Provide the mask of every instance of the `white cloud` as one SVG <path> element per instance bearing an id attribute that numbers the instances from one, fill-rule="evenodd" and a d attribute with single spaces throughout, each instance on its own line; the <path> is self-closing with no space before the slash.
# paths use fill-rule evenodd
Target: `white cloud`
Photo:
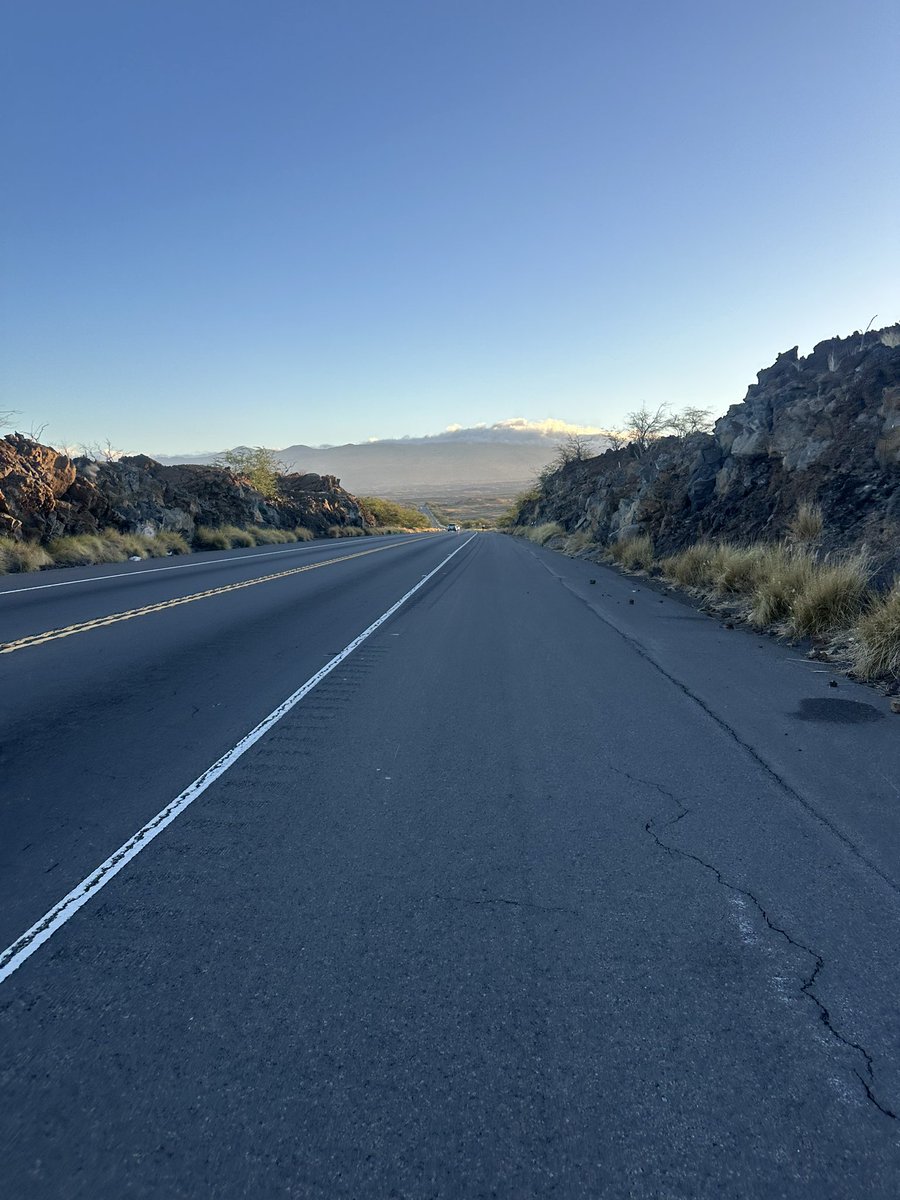
<path id="1" fill-rule="evenodd" d="M 421 437 L 383 438 L 368 438 L 368 444 L 406 442 L 426 443 L 436 441 L 528 443 L 559 440 L 569 435 L 577 434 L 586 437 L 601 437 L 609 431 L 597 427 L 577 424 L 553 418 L 534 420 L 522 417 L 514 417 L 489 424 L 483 422 L 468 426 L 455 423 L 446 426 L 442 432 Z"/>
<path id="2" fill-rule="evenodd" d="M 514 417 L 494 424 L 490 428 L 500 430 L 508 429 L 525 432 L 538 433 L 544 436 L 556 436 L 573 434 L 590 435 L 597 435 L 605 432 L 597 427 L 574 424 L 552 418 L 547 418 L 540 421 L 534 421 L 519 417 Z"/>

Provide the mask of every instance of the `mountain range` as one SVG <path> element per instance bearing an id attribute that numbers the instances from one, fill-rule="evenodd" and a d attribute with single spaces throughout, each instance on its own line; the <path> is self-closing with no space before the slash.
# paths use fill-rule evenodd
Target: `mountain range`
<path id="1" fill-rule="evenodd" d="M 607 443 L 598 430 L 551 420 L 537 422 L 516 419 L 466 428 L 452 426 L 440 434 L 315 447 L 297 443 L 274 452 L 286 470 L 338 476 L 345 488 L 356 494 L 403 498 L 443 491 L 502 487 L 513 490 L 526 486 L 553 457 L 560 442 L 572 432 L 591 437 L 599 453 Z M 155 456 L 164 464 L 213 463 L 223 451 L 195 455 Z"/>

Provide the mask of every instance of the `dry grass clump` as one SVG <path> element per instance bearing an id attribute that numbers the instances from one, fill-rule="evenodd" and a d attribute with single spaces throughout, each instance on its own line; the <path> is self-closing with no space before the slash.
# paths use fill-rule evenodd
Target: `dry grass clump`
<path id="1" fill-rule="evenodd" d="M 47 545 L 47 549 L 55 564 L 67 566 L 79 566 L 123 561 L 129 557 L 129 553 L 113 539 L 97 534 L 83 534 L 54 538 Z"/>
<path id="2" fill-rule="evenodd" d="M 52 565 L 53 560 L 48 552 L 39 544 L 32 542 L 18 542 L 5 538 L 0 541 L 0 574 L 27 572 L 38 570 L 46 566 Z"/>
<path id="3" fill-rule="evenodd" d="M 164 530 L 158 532 L 153 540 L 161 549 L 163 554 L 169 554 L 178 555 L 190 553 L 190 547 L 186 539 L 178 532 Z"/>
<path id="4" fill-rule="evenodd" d="M 858 552 L 841 560 L 814 564 L 804 587 L 798 591 L 791 606 L 787 623 L 788 631 L 795 636 L 824 636 L 850 627 L 866 606 L 870 591 L 871 563 L 865 552 Z"/>
<path id="5" fill-rule="evenodd" d="M 563 550 L 566 554 L 571 555 L 577 554 L 584 550 L 590 545 L 594 544 L 594 540 L 588 530 L 579 530 L 569 535 L 566 539 Z"/>
<path id="6" fill-rule="evenodd" d="M 726 542 L 717 544 L 704 539 L 663 560 L 660 566 L 664 576 L 684 587 L 699 589 L 708 595 L 719 597 L 751 595 L 773 574 L 778 574 L 786 558 L 798 553 L 784 547 L 764 543 L 745 545 Z"/>
<path id="7" fill-rule="evenodd" d="M 557 522 L 546 522 L 535 527 L 526 527 L 523 535 L 533 542 L 538 545 L 543 546 L 552 538 L 556 536 L 565 536 L 565 531 Z"/>
<path id="8" fill-rule="evenodd" d="M 314 539 L 314 534 L 310 529 L 301 526 L 294 529 L 293 532 L 296 540 L 306 542 Z"/>
<path id="9" fill-rule="evenodd" d="M 244 529 L 231 525 L 226 525 L 221 527 L 221 532 L 229 538 L 230 547 L 233 548 L 241 547 L 248 548 L 255 546 L 256 542 L 252 533 Z"/>
<path id="10" fill-rule="evenodd" d="M 609 544 L 608 551 L 612 559 L 628 570 L 650 570 L 654 564 L 653 545 L 649 535 L 644 534 L 623 538 Z"/>
<path id="11" fill-rule="evenodd" d="M 132 557 L 148 558 L 165 556 L 171 553 L 186 553 L 190 550 L 184 538 L 173 532 L 160 532 L 157 536 L 122 533 L 114 529 L 106 529 L 102 533 L 61 536 L 53 539 L 44 547 L 34 543 L 11 543 L 0 550 L 0 572 L 34 570 L 53 565 L 66 566 L 80 566 L 120 562 Z"/>
<path id="12" fill-rule="evenodd" d="M 155 545 L 155 540 L 138 533 L 119 533 L 119 529 L 103 529 L 103 540 L 107 546 L 112 546 L 118 555 L 119 551 L 127 558 L 157 558 L 166 553 L 161 546 Z"/>
<path id="13" fill-rule="evenodd" d="M 706 583 L 715 594 L 721 596 L 744 595 L 752 592 L 767 572 L 770 547 L 763 544 L 744 546 L 728 543 L 722 543 L 715 546 L 706 566 Z"/>
<path id="14" fill-rule="evenodd" d="M 748 619 L 754 627 L 761 628 L 787 621 L 798 597 L 806 591 L 814 574 L 815 564 L 811 555 L 804 550 L 781 545 L 768 548 L 765 566 L 751 596 Z"/>
<path id="15" fill-rule="evenodd" d="M 231 548 L 231 542 L 229 537 L 223 529 L 201 525 L 196 527 L 193 536 L 193 544 L 196 549 L 218 549 L 225 550 Z"/>
<path id="16" fill-rule="evenodd" d="M 294 543 L 297 539 L 293 531 L 270 527 L 250 526 L 247 531 L 253 538 L 257 545 L 280 544 Z"/>
<path id="17" fill-rule="evenodd" d="M 891 678 L 900 680 L 900 579 L 898 579 L 891 590 L 871 603 L 869 609 L 859 618 L 854 627 L 855 641 L 852 658 L 854 672 L 863 679 Z"/>
<path id="18" fill-rule="evenodd" d="M 333 525 L 328 527 L 327 536 L 331 538 L 350 537 L 365 536 L 365 530 L 359 526 L 339 525 Z"/>
<path id="19" fill-rule="evenodd" d="M 711 564 L 718 548 L 712 543 L 705 540 L 694 544 L 662 560 L 660 566 L 663 576 L 684 587 L 699 587 L 709 584 L 711 580 Z"/>
<path id="20" fill-rule="evenodd" d="M 822 533 L 824 523 L 822 510 L 820 506 L 809 502 L 802 502 L 799 506 L 788 527 L 792 540 L 802 543 L 808 543 L 817 541 Z"/>
<path id="21" fill-rule="evenodd" d="M 871 562 L 864 550 L 838 559 L 820 561 L 806 545 L 786 543 L 740 545 L 702 541 L 662 561 L 662 573 L 672 581 L 715 598 L 744 597 L 743 615 L 757 629 L 778 626 L 781 632 L 794 636 L 826 636 L 850 627 L 866 607 L 870 592 Z M 807 533 L 817 527 L 812 517 L 802 527 Z"/>
<path id="22" fill-rule="evenodd" d="M 152 558 L 166 556 L 170 553 L 185 553 L 189 549 L 185 540 L 178 534 L 164 531 L 154 535 L 148 535 L 133 533 L 122 533 L 113 529 L 106 529 L 100 536 L 102 541 L 114 551 L 116 555 L 123 553 L 128 557 Z M 102 561 L 117 561 L 115 556 Z"/>

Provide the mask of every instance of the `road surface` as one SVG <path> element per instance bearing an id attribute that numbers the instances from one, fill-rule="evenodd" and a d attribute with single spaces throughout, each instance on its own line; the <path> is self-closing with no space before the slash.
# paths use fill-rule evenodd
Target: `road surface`
<path id="1" fill-rule="evenodd" d="M 768 639 L 724 626 L 643 583 L 494 534 L 440 534 L 308 544 L 0 579 L 0 934 L 8 949 L 0 975 L 0 1144 L 5 1196 L 36 1197 L 895 1197 L 900 1191 L 900 722 L 883 699 Z"/>

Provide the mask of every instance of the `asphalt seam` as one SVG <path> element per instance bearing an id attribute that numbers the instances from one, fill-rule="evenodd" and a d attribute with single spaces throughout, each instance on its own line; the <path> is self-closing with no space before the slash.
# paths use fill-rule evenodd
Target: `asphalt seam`
<path id="1" fill-rule="evenodd" d="M 0 644 L 0 655 L 12 653 L 139 617 L 167 610 L 178 606 L 325 567 L 409 544 L 411 542 L 399 542 L 348 555 L 344 555 L 266 575 L 171 599 L 74 624 Z"/>
<path id="2" fill-rule="evenodd" d="M 900 1116 L 878 1098 L 875 1092 L 874 1056 L 862 1045 L 842 1033 L 833 1023 L 829 1009 L 814 990 L 817 979 L 825 967 L 824 957 L 817 951 L 799 941 L 785 929 L 774 922 L 763 904 L 753 892 L 726 879 L 717 866 L 693 852 L 663 841 L 656 830 L 656 820 L 650 817 L 643 826 L 658 847 L 674 857 L 681 857 L 697 864 L 713 874 L 720 886 L 749 900 L 759 913 L 769 930 L 783 938 L 788 944 L 809 956 L 813 961 L 813 969 L 800 988 L 800 992 L 811 1000 L 816 1007 L 822 1024 L 838 1043 L 859 1053 L 865 1062 L 865 1075 L 855 1068 L 854 1073 L 863 1087 L 867 1098 L 876 1109 L 888 1118 L 897 1121 Z M 677 815 L 665 823 L 664 828 L 671 828 L 692 812 L 679 797 L 656 781 L 637 776 L 614 765 L 607 759 L 605 763 L 608 769 L 634 783 L 655 789 L 678 808 Z"/>

